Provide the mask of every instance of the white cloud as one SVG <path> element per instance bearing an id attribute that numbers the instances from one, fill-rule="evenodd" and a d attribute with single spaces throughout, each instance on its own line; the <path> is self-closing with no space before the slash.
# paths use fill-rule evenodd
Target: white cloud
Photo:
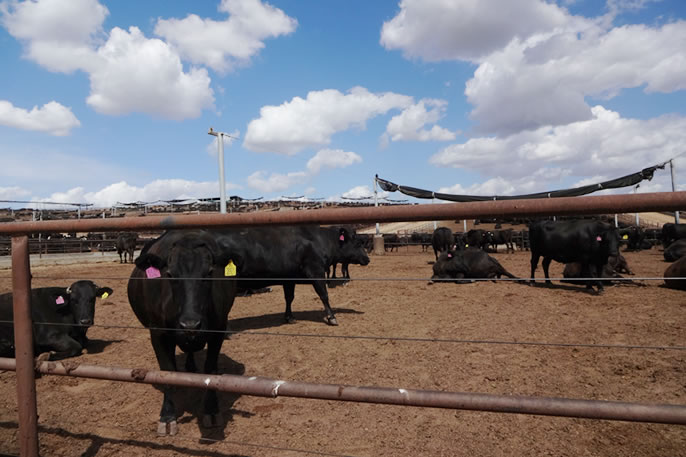
<path id="1" fill-rule="evenodd" d="M 271 173 L 268 177 L 266 171 L 256 171 L 256 172 L 247 177 L 247 183 L 250 188 L 266 193 L 276 192 L 285 190 L 296 184 L 301 184 L 308 175 L 304 172 L 292 172 L 287 174 Z"/>
<path id="2" fill-rule="evenodd" d="M 400 10 L 396 16 L 382 25 L 380 42 L 388 50 L 400 49 L 407 58 L 420 58 L 427 61 L 452 60 L 476 60 L 504 47 L 515 37 L 526 38 L 536 33 L 549 31 L 567 23 L 567 12 L 552 3 L 535 0 L 511 0 L 507 1 L 495 0 L 401 0 Z"/>
<path id="3" fill-rule="evenodd" d="M 352 188 L 347 191 L 342 193 L 341 197 L 352 199 L 360 199 L 374 196 L 374 192 L 366 184 L 361 186 L 357 186 Z M 388 193 L 384 191 L 378 191 L 378 197 L 381 198 L 387 197 Z"/>
<path id="4" fill-rule="evenodd" d="M 191 68 L 188 73 L 184 72 L 179 56 L 163 41 L 156 39 L 147 39 L 137 27 L 130 27 L 128 32 L 115 27 L 111 32 L 107 43 L 98 49 L 98 55 L 101 60 L 99 65 L 90 72 L 91 92 L 86 102 L 100 113 L 112 115 L 120 115 L 135 112 L 146 113 L 158 117 L 178 120 L 199 117 L 203 109 L 213 108 L 214 98 L 207 70 L 200 68 Z"/>
<path id="5" fill-rule="evenodd" d="M 392 109 L 401 109 L 413 104 L 412 97 L 389 92 L 379 94 L 375 94 L 362 87 L 354 87 L 345 94 L 333 89 L 309 92 L 306 99 L 296 97 L 278 106 L 263 106 L 260 111 L 260 118 L 252 120 L 248 125 L 244 145 L 248 149 L 260 152 L 274 152 L 292 155 L 306 148 L 319 147 L 328 145 L 333 134 L 355 127 L 364 129 L 366 121 L 371 118 L 385 113 Z"/>
<path id="6" fill-rule="evenodd" d="M 178 53 L 162 40 L 146 38 L 137 27 L 130 27 L 128 31 L 114 27 L 107 37 L 101 33 L 103 21 L 108 13 L 107 9 L 95 0 L 76 0 L 72 1 L 41 0 L 20 2 L 2 3 L 2 23 L 14 37 L 26 42 L 27 57 L 51 71 L 66 72 L 82 70 L 90 76 L 91 90 L 86 102 L 101 114 L 120 115 L 136 112 L 150 114 L 156 117 L 178 120 L 199 117 L 203 109 L 213 108 L 214 98 L 207 70 L 203 68 L 192 68 L 185 73 Z"/>
<path id="7" fill-rule="evenodd" d="M 215 196 L 219 194 L 219 187 L 217 182 L 197 182 L 180 179 L 159 179 L 140 187 L 131 185 L 124 181 L 109 185 L 100 190 L 93 192 L 88 192 L 82 187 L 73 188 L 63 192 L 57 192 L 44 199 L 39 199 L 44 201 L 82 203 L 91 203 L 97 207 L 109 207 L 114 205 L 118 202 L 125 203 L 140 201 L 147 202 L 162 200 L 200 198 Z M 227 190 L 238 188 L 236 184 L 227 184 Z"/>
<path id="8" fill-rule="evenodd" d="M 385 144 L 390 137 L 390 141 L 448 141 L 456 139 L 456 132 L 451 131 L 436 125 L 434 125 L 428 130 L 424 128 L 427 124 L 434 124 L 441 119 L 444 115 L 447 104 L 444 100 L 424 99 L 406 108 L 399 114 L 393 117 L 389 122 L 383 140 Z"/>
<path id="9" fill-rule="evenodd" d="M 182 57 L 195 64 L 206 65 L 220 72 L 225 72 L 237 65 L 244 65 L 265 46 L 262 40 L 292 33 L 297 28 L 297 20 L 288 16 L 281 10 L 258 0 L 223 0 L 218 9 L 230 15 L 224 22 L 201 18 L 193 13 L 182 19 L 159 19 L 155 27 L 155 33 L 165 38 L 167 42 L 177 48 Z"/>
<path id="10" fill-rule="evenodd" d="M 678 116 L 667 116 L 646 120 L 620 118 L 618 113 L 597 106 L 592 109 L 593 119 L 555 127 L 547 126 L 531 131 L 525 131 L 502 138 L 474 138 L 464 143 L 448 146 L 430 158 L 430 162 L 436 166 L 460 168 L 476 171 L 485 176 L 498 176 L 514 184 L 517 193 L 549 190 L 560 187 L 559 183 L 562 178 L 573 176 L 597 176 L 600 169 L 603 176 L 616 177 L 631 173 L 676 156 L 686 151 L 686 118 Z"/>
<path id="11" fill-rule="evenodd" d="M 340 149 L 333 150 L 329 149 L 321 149 L 307 163 L 307 169 L 310 174 L 318 174 L 323 169 L 343 168 L 353 164 L 362 162 L 362 158 L 354 152 L 344 151 Z"/>
<path id="12" fill-rule="evenodd" d="M 80 126 L 80 122 L 72 112 L 70 108 L 64 106 L 54 101 L 48 103 L 39 108 L 35 106 L 29 111 L 25 109 L 15 107 L 8 101 L 0 100 L 0 125 L 27 130 L 38 131 L 47 133 L 57 136 L 65 136 L 69 134 L 71 129 Z"/>
<path id="13" fill-rule="evenodd" d="M 12 186 L 8 187 L 0 187 L 0 200 L 25 200 L 30 195 L 30 191 L 17 186 Z"/>

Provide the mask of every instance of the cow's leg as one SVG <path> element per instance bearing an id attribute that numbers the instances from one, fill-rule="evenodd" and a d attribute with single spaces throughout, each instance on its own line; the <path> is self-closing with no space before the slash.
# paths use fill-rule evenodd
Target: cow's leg
<path id="1" fill-rule="evenodd" d="M 596 284 L 598 289 L 598 293 L 602 293 L 604 291 L 604 287 L 602 279 L 602 273 L 605 265 L 597 264 L 595 266 L 597 280 L 595 282 Z"/>
<path id="2" fill-rule="evenodd" d="M 202 425 L 205 427 L 215 427 L 220 425 L 221 418 L 219 412 L 217 394 L 215 390 L 209 389 L 205 393 L 203 401 L 203 410 Z M 217 360 L 224 338 L 224 334 L 212 334 L 208 339 L 207 351 L 204 369 L 204 374 L 217 374 Z"/>
<path id="3" fill-rule="evenodd" d="M 542 266 L 543 268 L 546 281 L 545 281 L 547 285 L 550 285 L 551 283 L 549 275 L 549 267 L 552 261 L 552 258 L 548 257 L 544 257 L 542 262 Z"/>
<path id="4" fill-rule="evenodd" d="M 294 323 L 295 321 L 292 311 L 292 307 L 291 306 L 294 299 L 295 282 L 288 282 L 283 284 L 284 294 L 286 304 L 285 317 L 285 323 Z"/>
<path id="5" fill-rule="evenodd" d="M 193 373 L 197 372 L 197 367 L 195 361 L 194 352 L 187 352 L 186 354 L 185 367 L 186 372 Z"/>
<path id="6" fill-rule="evenodd" d="M 177 371 L 175 356 L 175 342 L 173 336 L 155 331 L 151 330 L 151 342 L 161 370 L 166 371 Z M 176 410 L 172 398 L 173 388 L 170 386 L 163 386 L 163 401 L 157 431 L 158 435 L 175 435 L 178 430 L 176 419 Z"/>
<path id="7" fill-rule="evenodd" d="M 326 281 L 323 279 L 313 279 L 313 286 L 315 291 L 318 295 L 324 306 L 326 314 L 326 322 L 330 325 L 338 325 L 336 318 L 330 306 L 326 285 Z M 316 271 L 310 267 L 305 267 L 304 272 L 306 277 L 315 278 L 323 278 L 323 273 Z"/>
<path id="8" fill-rule="evenodd" d="M 332 273 L 330 277 L 327 274 L 327 278 L 331 279 L 327 282 L 327 283 L 329 287 L 335 287 L 340 284 L 339 283 L 336 277 L 336 271 L 338 263 L 338 262 L 334 261 L 332 264 L 331 269 L 332 269 Z"/>
<path id="9" fill-rule="evenodd" d="M 530 283 L 533 284 L 535 283 L 535 271 L 537 268 L 540 257 L 541 256 L 533 253 L 532 254 L 532 255 L 530 263 L 531 264 Z"/>
<path id="10" fill-rule="evenodd" d="M 342 275 L 344 278 L 349 280 L 350 279 L 349 270 L 349 264 L 347 263 L 342 263 Z"/>
<path id="11" fill-rule="evenodd" d="M 63 333 L 50 338 L 50 343 L 44 346 L 49 347 L 51 352 L 49 360 L 59 360 L 80 355 L 82 352 L 83 347 L 75 339 L 68 335 Z"/>
<path id="12" fill-rule="evenodd" d="M 124 263 L 122 257 L 122 253 L 120 252 L 119 251 L 120 263 Z"/>

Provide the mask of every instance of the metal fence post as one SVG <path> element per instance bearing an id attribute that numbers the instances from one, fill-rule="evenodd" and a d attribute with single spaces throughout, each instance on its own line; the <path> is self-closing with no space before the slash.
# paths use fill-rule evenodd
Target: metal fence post
<path id="1" fill-rule="evenodd" d="M 12 277 L 15 353 L 16 363 L 16 381 L 19 427 L 19 440 L 20 453 L 22 457 L 33 457 L 38 456 L 37 411 L 34 363 L 33 333 L 30 304 L 30 294 L 31 283 L 28 236 L 12 236 Z"/>

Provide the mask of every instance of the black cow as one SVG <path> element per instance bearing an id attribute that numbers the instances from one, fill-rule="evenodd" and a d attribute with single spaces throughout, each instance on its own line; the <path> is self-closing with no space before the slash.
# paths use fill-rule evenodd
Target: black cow
<path id="1" fill-rule="evenodd" d="M 79 355 L 88 344 L 87 331 L 94 321 L 95 305 L 96 297 L 106 298 L 114 292 L 108 287 L 100 287 L 91 281 L 84 280 L 75 282 L 70 287 L 48 287 L 31 289 L 31 318 L 34 323 L 33 332 L 34 351 L 36 355 L 45 352 L 50 352 L 50 360 L 58 360 Z M 13 304 L 13 293 L 0 294 L 0 320 L 9 322 L 0 324 L 0 355 L 14 357 Z"/>
<path id="2" fill-rule="evenodd" d="M 619 274 L 622 273 L 633 275 L 634 274 L 629 267 L 625 258 L 620 254 L 617 256 L 610 256 L 607 262 L 603 267 L 600 277 L 604 279 L 619 278 L 624 278 Z M 578 262 L 573 262 L 575 263 L 566 264 L 563 273 L 563 277 L 568 279 L 577 278 L 585 278 L 582 274 L 582 264 Z M 608 285 L 612 282 L 610 281 L 602 281 Z M 565 282 L 570 282 L 575 283 L 575 281 L 562 281 Z"/>
<path id="3" fill-rule="evenodd" d="M 510 278 L 517 278 L 506 270 L 497 260 L 490 256 L 484 251 L 475 247 L 470 247 L 462 251 L 451 251 L 441 254 L 433 266 L 433 272 L 432 281 L 437 280 L 475 278 L 499 278 L 504 275 Z"/>
<path id="4" fill-rule="evenodd" d="M 645 249 L 644 240 L 645 242 L 646 235 L 643 229 L 639 226 L 631 226 L 624 229 L 619 230 L 621 236 L 627 243 L 627 249 L 636 251 L 640 250 Z"/>
<path id="5" fill-rule="evenodd" d="M 342 236 L 337 230 L 324 229 L 314 226 L 299 226 L 297 227 L 252 227 L 248 229 L 228 229 L 217 231 L 217 240 L 222 249 L 236 254 L 235 259 L 240 271 L 241 278 L 260 278 L 261 280 L 245 281 L 250 288 L 266 287 L 273 285 L 283 285 L 286 304 L 285 322 L 294 322 L 291 306 L 296 284 L 312 284 L 324 306 L 326 314 L 326 322 L 331 325 L 339 325 L 330 306 L 326 284 L 326 271 L 335 259 L 345 259 L 349 263 L 366 265 L 370 262 L 361 242 L 351 237 Z"/>
<path id="6" fill-rule="evenodd" d="M 490 240 L 490 236 L 487 230 L 480 229 L 472 229 L 467 232 L 466 247 L 475 247 L 481 249 L 485 249 L 488 245 Z"/>
<path id="7" fill-rule="evenodd" d="M 454 241 L 454 245 L 456 250 L 464 250 L 466 247 L 466 234 L 462 232 L 455 232 L 453 233 Z"/>
<path id="8" fill-rule="evenodd" d="M 367 265 L 369 262 L 369 258 L 366 254 L 365 241 L 361 238 L 358 239 L 354 229 L 345 227 L 330 227 L 321 229 L 325 231 L 329 231 L 337 236 L 340 248 L 332 260 L 330 267 L 327 267 L 327 278 L 331 279 L 329 286 L 334 287 L 340 284 L 336 279 L 336 272 L 337 264 L 341 262 L 341 276 L 345 282 L 350 281 L 349 264 L 354 264 Z M 351 242 L 358 248 L 362 249 L 365 252 L 360 252 L 360 249 L 347 250 L 344 245 Z M 331 269 L 333 275 L 328 274 Z"/>
<path id="9" fill-rule="evenodd" d="M 432 234 L 427 233 L 413 232 L 410 236 L 410 241 L 414 244 L 420 244 L 422 248 L 422 252 L 427 251 L 432 244 Z"/>
<path id="10" fill-rule="evenodd" d="M 552 260 L 563 263 L 581 262 L 582 268 L 582 276 L 588 278 L 592 277 L 601 278 L 602 270 L 611 255 L 619 255 L 619 236 L 616 229 L 609 224 L 599 221 L 577 220 L 570 221 L 541 221 L 532 223 L 529 227 L 531 256 L 531 282 L 535 283 L 534 274 L 541 256 L 543 257 L 543 268 L 546 280 L 546 284 L 550 284 L 549 273 L 549 266 Z M 589 280 L 586 287 L 591 289 L 594 282 L 597 286 L 599 292 L 603 290 L 602 282 Z"/>
<path id="11" fill-rule="evenodd" d="M 400 237 L 396 234 L 383 234 L 384 246 L 384 251 L 393 252 L 394 248 L 397 252 L 401 242 Z"/>
<path id="12" fill-rule="evenodd" d="M 663 276 L 665 282 L 665 286 L 669 288 L 682 290 L 686 290 L 686 280 L 682 279 L 675 279 L 686 277 L 686 257 L 683 257 L 671 264 L 665 271 Z"/>
<path id="13" fill-rule="evenodd" d="M 665 261 L 673 262 L 685 256 L 686 256 L 686 239 L 679 239 L 670 244 L 664 251 L 663 254 Z"/>
<path id="14" fill-rule="evenodd" d="M 203 373 L 217 373 L 217 360 L 225 334 L 228 314 L 232 306 L 236 291 L 235 277 L 238 273 L 229 250 L 220 250 L 214 234 L 204 230 L 176 230 L 167 232 L 152 242 L 147 244 L 138 258 L 128 284 L 128 298 L 135 315 L 144 326 L 150 328 L 151 341 L 160 369 L 167 371 L 177 371 L 175 352 L 176 345 L 186 354 L 186 371 L 197 371 L 193 353 L 208 346 Z M 159 435 L 173 434 L 177 433 L 176 412 L 171 396 L 171 388 L 163 387 L 164 396 L 158 427 Z M 216 424 L 218 411 L 216 391 L 207 389 L 203 404 L 203 424 L 208 425 Z"/>
<path id="15" fill-rule="evenodd" d="M 120 258 L 120 263 L 127 263 L 127 255 L 130 262 L 133 262 L 133 258 L 138 236 L 136 233 L 122 233 L 117 237 L 116 244 L 116 248 Z M 122 253 L 123 255 L 123 261 L 122 258 Z"/>
<path id="16" fill-rule="evenodd" d="M 451 229 L 444 227 L 439 227 L 434 230 L 432 237 L 432 246 L 435 254 L 435 258 L 438 260 L 439 254 L 449 251 L 453 249 L 454 242 L 454 238 Z"/>
<path id="17" fill-rule="evenodd" d="M 497 252 L 497 246 L 500 244 L 506 244 L 506 252 L 514 252 L 513 239 L 512 229 L 508 229 L 506 230 L 496 230 L 492 232 L 489 232 L 488 239 L 489 237 L 488 243 L 493 246 L 494 252 Z"/>
<path id="18" fill-rule="evenodd" d="M 662 226 L 661 238 L 664 248 L 666 248 L 675 241 L 679 239 L 686 238 L 686 224 L 681 224 L 667 223 Z"/>

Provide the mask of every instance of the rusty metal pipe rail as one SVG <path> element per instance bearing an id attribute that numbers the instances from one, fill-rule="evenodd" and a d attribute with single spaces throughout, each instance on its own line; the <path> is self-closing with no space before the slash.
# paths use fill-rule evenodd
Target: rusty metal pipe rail
<path id="1" fill-rule="evenodd" d="M 265 397 L 294 397 L 326 400 L 466 410 L 610 420 L 686 425 L 686 406 L 650 404 L 543 397 L 510 396 L 487 394 L 339 385 L 277 380 L 268 378 L 231 375 L 215 375 L 84 365 L 73 362 L 41 362 L 37 368 L 38 373 L 151 384 L 160 384 L 208 389 Z M 15 370 L 15 359 L 0 358 L 0 370 Z"/>
<path id="2" fill-rule="evenodd" d="M 0 234 L 17 234 L 95 231 L 136 230 L 268 225 L 341 224 L 377 222 L 386 222 L 469 219 L 485 217 L 520 217 L 559 216 L 589 214 L 607 214 L 654 211 L 678 211 L 686 208 L 686 192 L 670 192 L 542 199 L 510 200 L 460 203 L 408 205 L 384 207 L 317 209 L 302 211 L 188 215 L 159 217 L 153 216 L 130 218 L 80 220 L 66 220 L 0 223 Z"/>

